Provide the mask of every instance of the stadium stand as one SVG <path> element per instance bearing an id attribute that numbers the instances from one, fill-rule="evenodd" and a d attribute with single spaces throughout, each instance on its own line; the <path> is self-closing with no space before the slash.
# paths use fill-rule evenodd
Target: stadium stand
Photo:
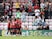
<path id="1" fill-rule="evenodd" d="M 14 30 L 12 29 L 12 31 L 14 31 L 15 30 L 15 32 L 12 32 L 12 34 L 21 34 L 21 28 L 26 30 L 37 30 L 40 29 L 40 30 L 44 30 L 44 29 L 46 30 L 47 29 L 48 31 L 49 29 L 52 30 L 51 28 L 52 27 L 52 3 L 51 0 L 4 0 L 3 2 L 2 0 L 0 1 L 0 24 L 3 22 L 4 22 L 4 24 L 1 24 L 4 25 L 6 21 L 8 23 L 8 21 L 10 21 L 10 23 L 13 23 L 13 21 L 14 21 L 14 24 L 15 26 L 19 26 L 20 27 L 20 29 L 18 28 L 18 29 L 14 29 Z M 46 29 L 44 28 L 45 25 Z M 43 29 L 41 29 L 43 27 Z M 14 19 L 16 19 L 14 20 Z M 18 23 L 20 23 L 18 24 Z M 10 26 L 12 26 L 10 25 Z M 17 31 L 17 30 L 19 30 Z M 2 3 L 1 2 L 2 2 Z M 13 20 L 13 21 L 12 21 Z M 7 25 L 7 24 L 6 24 Z M 1 26 L 1 25 L 0 25 Z M 5 26 L 6 27 L 6 26 Z M 48 27 L 47 27 L 48 26 Z M 9 29 L 10 30 L 10 29 Z M 11 33 L 11 32 L 10 33 Z"/>

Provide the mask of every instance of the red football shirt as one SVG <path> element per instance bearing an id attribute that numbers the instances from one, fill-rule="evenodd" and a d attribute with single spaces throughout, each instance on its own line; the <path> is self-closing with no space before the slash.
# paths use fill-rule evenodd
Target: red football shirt
<path id="1" fill-rule="evenodd" d="M 8 28 L 10 28 L 10 21 L 8 24 Z"/>
<path id="2" fill-rule="evenodd" d="M 15 21 L 14 21 L 10 24 L 10 28 L 16 28 L 15 23 Z"/>
<path id="3" fill-rule="evenodd" d="M 17 26 L 17 28 L 21 28 L 21 25 L 22 23 L 20 19 L 18 19 L 16 20 Z"/>

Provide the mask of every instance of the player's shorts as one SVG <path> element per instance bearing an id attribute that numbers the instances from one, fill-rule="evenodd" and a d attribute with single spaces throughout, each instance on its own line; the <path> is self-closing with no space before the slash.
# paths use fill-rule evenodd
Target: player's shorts
<path id="1" fill-rule="evenodd" d="M 20 30 L 20 28 L 16 28 L 16 30 Z"/>
<path id="2" fill-rule="evenodd" d="M 10 28 L 7 29 L 10 30 Z"/>
<path id="3" fill-rule="evenodd" d="M 10 28 L 10 30 L 16 30 L 16 28 Z"/>

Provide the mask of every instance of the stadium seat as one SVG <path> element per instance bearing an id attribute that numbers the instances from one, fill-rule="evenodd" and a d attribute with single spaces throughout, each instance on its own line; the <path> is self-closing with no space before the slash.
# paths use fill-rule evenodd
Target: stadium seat
<path id="1" fill-rule="evenodd" d="M 22 23 L 22 26 L 26 25 L 24 24 L 26 23 Z"/>
<path id="2" fill-rule="evenodd" d="M 37 30 L 37 26 L 33 26 L 33 30 Z"/>
<path id="3" fill-rule="evenodd" d="M 33 16 L 33 19 L 35 19 L 35 16 Z"/>
<path id="4" fill-rule="evenodd" d="M 26 16 L 26 20 L 28 17 L 29 16 Z"/>
<path id="5" fill-rule="evenodd" d="M 49 30 L 52 30 L 52 26 L 49 26 Z"/>
<path id="6" fill-rule="evenodd" d="M 28 30 L 32 30 L 34 28 L 32 26 L 28 26 Z"/>
<path id="7" fill-rule="evenodd" d="M 34 16 L 29 16 L 29 19 L 32 19 L 33 17 Z"/>
<path id="8" fill-rule="evenodd" d="M 46 19 L 46 23 L 50 25 L 52 25 L 52 19 Z"/>
<path id="9" fill-rule="evenodd" d="M 29 22 L 33 22 L 33 19 L 29 19 Z"/>
<path id="10" fill-rule="evenodd" d="M 27 22 L 30 20 L 26 19 L 26 23 Z"/>
<path id="11" fill-rule="evenodd" d="M 49 19 L 45 19 L 46 22 L 50 20 Z"/>
<path id="12" fill-rule="evenodd" d="M 32 22 L 29 22 L 29 26 L 32 26 Z"/>
<path id="13" fill-rule="evenodd" d="M 28 22 L 25 22 L 24 25 L 27 26 L 28 26 Z"/>

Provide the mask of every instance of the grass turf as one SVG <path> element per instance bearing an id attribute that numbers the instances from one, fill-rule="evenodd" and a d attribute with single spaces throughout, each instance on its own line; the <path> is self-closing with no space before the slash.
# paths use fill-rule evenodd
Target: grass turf
<path id="1" fill-rule="evenodd" d="M 51 36 L 47 37 L 49 36 L 0 36 L 0 39 L 52 39 L 52 37 Z"/>

